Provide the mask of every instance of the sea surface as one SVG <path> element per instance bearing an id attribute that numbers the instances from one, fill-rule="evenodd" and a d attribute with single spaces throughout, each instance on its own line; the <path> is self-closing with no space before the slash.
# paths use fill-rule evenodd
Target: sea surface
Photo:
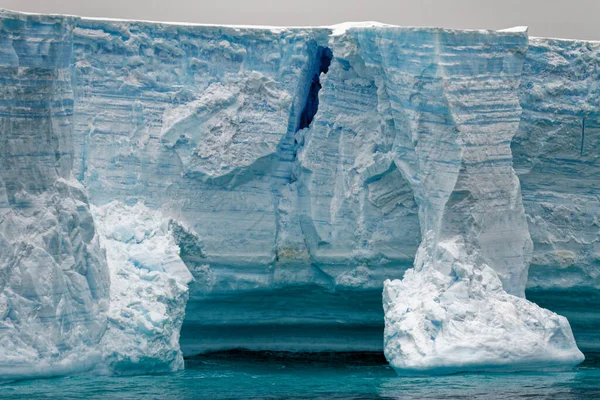
<path id="1" fill-rule="evenodd" d="M 379 353 L 357 353 L 312 355 L 283 353 L 234 351 L 214 354 L 186 361 L 186 370 L 174 374 L 113 377 L 86 375 L 0 384 L 0 399 L 234 399 L 297 399 L 304 398 L 339 399 L 600 399 L 600 358 L 593 357 L 574 370 L 549 373 L 491 374 L 462 374 L 432 377 L 397 377 L 392 369 L 388 367 Z"/>

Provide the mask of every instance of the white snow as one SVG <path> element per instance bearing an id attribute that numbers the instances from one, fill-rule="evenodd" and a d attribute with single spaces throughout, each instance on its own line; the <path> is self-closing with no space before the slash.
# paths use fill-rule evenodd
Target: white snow
<path id="1" fill-rule="evenodd" d="M 352 28 L 385 27 L 394 27 L 394 25 L 385 24 L 380 22 L 374 21 L 361 21 L 359 22 L 347 22 L 329 26 L 332 30 L 331 36 L 340 36 L 346 33 L 347 30 Z"/>

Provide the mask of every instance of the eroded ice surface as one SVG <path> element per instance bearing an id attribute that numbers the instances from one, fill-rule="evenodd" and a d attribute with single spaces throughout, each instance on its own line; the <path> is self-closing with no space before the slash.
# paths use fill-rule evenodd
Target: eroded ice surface
<path id="1" fill-rule="evenodd" d="M 598 193 L 600 118 L 600 87 L 598 82 L 599 42 L 593 42 L 530 38 L 519 94 L 520 102 L 523 109 L 519 129 L 511 145 L 515 170 L 520 179 L 525 210 L 534 247 L 528 283 L 528 296 L 541 305 L 552 309 L 567 317 L 573 327 L 579 345 L 583 350 L 598 351 L 600 340 L 600 315 L 594 311 L 600 309 L 600 281 L 598 213 L 600 208 Z"/>

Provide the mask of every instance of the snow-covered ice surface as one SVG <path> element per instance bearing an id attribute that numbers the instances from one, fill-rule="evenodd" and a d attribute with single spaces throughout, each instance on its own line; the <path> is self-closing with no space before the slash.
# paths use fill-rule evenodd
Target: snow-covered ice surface
<path id="1" fill-rule="evenodd" d="M 599 125 L 598 43 L 528 38 L 524 28 L 499 31 L 404 28 L 369 22 L 314 28 L 283 28 L 171 24 L 22 14 L 3 11 L 0 16 L 2 85 L 0 224 L 0 323 L 0 376 L 9 378 L 71 373 L 96 367 L 118 373 L 154 372 L 180 369 L 183 355 L 230 348 L 311 351 L 342 350 L 382 350 L 381 287 L 385 283 L 386 353 L 397 370 L 410 371 L 497 368 L 534 368 L 576 364 L 580 357 L 565 319 L 524 300 L 524 294 L 570 318 L 577 340 L 589 350 L 598 349 L 599 295 L 597 162 Z M 462 361 L 456 359 L 458 343 L 481 350 Z M 506 351 L 506 342 L 518 335 L 521 353 Z M 411 336 L 419 346 L 400 344 Z M 440 302 L 419 302 L 423 294 Z"/>
<path id="2" fill-rule="evenodd" d="M 110 274 L 110 305 L 107 312 L 108 326 L 100 344 L 104 363 L 109 372 L 120 374 L 168 372 L 183 369 L 183 358 L 179 345 L 179 336 L 188 297 L 188 285 L 194 278 L 179 257 L 180 248 L 175 244 L 171 229 L 172 223 L 158 212 L 149 209 L 140 203 L 130 207 L 116 201 L 100 207 L 93 207 L 92 212 L 102 246 L 106 248 L 106 257 Z"/>

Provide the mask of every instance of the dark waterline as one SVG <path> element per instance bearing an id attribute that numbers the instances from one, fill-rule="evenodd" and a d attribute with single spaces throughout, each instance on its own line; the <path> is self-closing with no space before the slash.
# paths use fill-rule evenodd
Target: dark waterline
<path id="1" fill-rule="evenodd" d="M 186 370 L 173 374 L 124 377 L 106 377 L 82 376 L 18 382 L 0 385 L 0 399 L 175 399 L 293 399 L 308 398 L 331 399 L 589 399 L 600 398 L 600 354 L 588 355 L 588 360 L 573 371 L 556 373 L 500 374 L 464 374 L 436 377 L 398 378 L 379 353 L 354 353 L 296 354 L 281 352 L 249 352 L 241 350 L 211 354 L 186 360 Z"/>

